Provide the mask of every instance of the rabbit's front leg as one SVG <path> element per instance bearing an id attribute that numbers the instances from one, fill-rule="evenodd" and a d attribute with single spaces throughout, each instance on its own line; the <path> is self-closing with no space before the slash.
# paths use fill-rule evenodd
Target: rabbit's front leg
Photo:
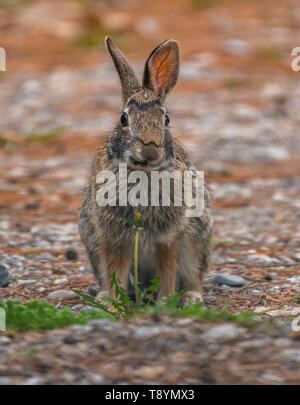
<path id="1" fill-rule="evenodd" d="M 113 272 L 116 272 L 116 276 L 120 281 L 120 285 L 125 291 L 127 288 L 127 283 L 130 264 L 131 257 L 130 256 L 130 249 L 127 247 L 119 247 L 117 248 L 105 243 L 102 250 L 105 268 L 105 276 L 102 282 L 102 286 L 101 290 L 96 299 L 97 300 L 101 300 L 101 297 L 107 295 L 115 299 L 115 288 L 111 286 L 111 280 Z"/>
<path id="2" fill-rule="evenodd" d="M 166 297 L 175 292 L 176 280 L 176 271 L 177 273 L 176 264 L 176 256 L 175 247 L 170 244 L 157 244 L 156 247 L 156 273 L 160 278 L 160 286 L 159 291 L 158 300 L 163 297 Z"/>

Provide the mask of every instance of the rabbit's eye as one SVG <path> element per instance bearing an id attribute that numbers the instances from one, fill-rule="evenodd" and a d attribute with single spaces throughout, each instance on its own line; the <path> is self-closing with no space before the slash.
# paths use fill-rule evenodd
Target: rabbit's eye
<path id="1" fill-rule="evenodd" d="M 121 116 L 120 121 L 122 125 L 122 126 L 126 126 L 128 122 L 128 117 L 127 113 L 124 112 Z"/>
<path id="2" fill-rule="evenodd" d="M 168 114 L 165 114 L 165 125 L 168 125 L 170 122 L 170 118 Z"/>

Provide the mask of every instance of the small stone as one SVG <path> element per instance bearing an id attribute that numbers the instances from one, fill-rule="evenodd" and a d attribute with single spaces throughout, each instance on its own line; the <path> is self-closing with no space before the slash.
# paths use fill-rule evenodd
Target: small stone
<path id="1" fill-rule="evenodd" d="M 294 259 L 297 261 L 300 261 L 300 253 L 294 253 L 293 258 Z"/>
<path id="2" fill-rule="evenodd" d="M 273 341 L 273 344 L 279 347 L 291 347 L 292 343 L 291 339 L 285 338 L 278 338 Z"/>
<path id="3" fill-rule="evenodd" d="M 40 203 L 36 201 L 31 201 L 33 202 L 29 202 L 25 204 L 24 208 L 27 209 L 39 209 L 40 207 Z"/>
<path id="4" fill-rule="evenodd" d="M 29 287 L 37 283 L 37 280 L 24 280 L 20 279 L 22 280 L 17 280 L 17 284 L 21 285 L 25 287 Z"/>
<path id="5" fill-rule="evenodd" d="M 255 339 L 251 340 L 248 340 L 240 342 L 236 345 L 240 348 L 245 349 L 249 349 L 262 347 L 266 347 L 272 343 L 272 340 L 270 339 Z"/>
<path id="6" fill-rule="evenodd" d="M 93 273 L 93 270 L 91 266 L 81 266 L 79 269 L 79 270 L 84 272 Z"/>
<path id="7" fill-rule="evenodd" d="M 90 296 L 95 297 L 96 297 L 99 291 L 99 287 L 98 289 L 97 287 L 92 285 L 93 286 L 89 286 L 87 292 Z"/>
<path id="8" fill-rule="evenodd" d="M 265 380 L 269 381 L 274 384 L 274 383 L 281 384 L 284 382 L 284 379 L 278 376 L 271 374 L 263 374 L 261 378 L 263 379 L 261 380 Z"/>
<path id="9" fill-rule="evenodd" d="M 226 52 L 232 55 L 238 56 L 242 56 L 247 54 L 251 52 L 252 50 L 250 45 L 246 42 L 242 40 L 238 39 L 228 39 L 223 42 L 223 47 Z"/>
<path id="10" fill-rule="evenodd" d="M 45 259 L 49 260 L 47 259 L 53 259 L 54 257 L 54 255 L 49 252 L 42 252 L 39 256 L 39 258 Z"/>
<path id="11" fill-rule="evenodd" d="M 220 286 L 221 290 L 226 291 L 233 291 L 234 288 L 230 286 L 225 284 L 221 284 Z"/>
<path id="12" fill-rule="evenodd" d="M 76 250 L 75 250 L 71 248 L 69 249 L 67 249 L 66 252 L 66 258 L 69 260 L 76 260 L 78 258 L 78 254 L 77 254 Z"/>
<path id="13" fill-rule="evenodd" d="M 81 309 L 89 313 L 91 313 L 93 311 L 98 310 L 94 307 L 90 306 L 85 306 Z"/>
<path id="14" fill-rule="evenodd" d="M 253 289 L 250 290 L 250 293 L 253 294 L 259 294 L 262 292 L 258 289 L 253 288 Z"/>
<path id="15" fill-rule="evenodd" d="M 57 279 L 52 283 L 56 285 L 59 284 L 63 284 L 68 283 L 68 279 L 66 278 L 59 278 Z"/>
<path id="16" fill-rule="evenodd" d="M 64 300 L 77 299 L 79 298 L 77 294 L 71 291 L 67 290 L 57 290 L 48 294 L 47 298 L 49 299 L 56 300 Z"/>
<path id="17" fill-rule="evenodd" d="M 0 380 L 0 385 L 8 385 L 12 384 L 11 380 L 7 379 L 9 378 L 1 377 Z"/>
<path id="18" fill-rule="evenodd" d="M 84 307 L 84 305 L 82 304 L 77 304 L 73 306 L 72 305 L 72 310 L 75 311 L 81 311 Z"/>
<path id="19" fill-rule="evenodd" d="M 240 336 L 241 335 L 242 329 L 237 327 L 237 326 L 230 324 L 227 324 L 223 325 L 218 325 L 213 327 L 203 334 L 202 337 L 205 340 L 217 342 L 232 340 Z"/>
<path id="20" fill-rule="evenodd" d="M 63 343 L 69 345 L 74 345 L 78 342 L 77 341 L 74 337 L 73 335 L 66 335 L 63 340 Z"/>
<path id="21" fill-rule="evenodd" d="M 213 282 L 219 284 L 223 284 L 236 287 L 245 285 L 247 282 L 245 279 L 239 276 L 231 274 L 219 273 L 214 277 Z"/>
<path id="22" fill-rule="evenodd" d="M 45 384 L 45 380 L 41 377 L 32 377 L 27 380 L 27 381 L 22 384 L 25 385 L 43 385 Z"/>
<path id="23" fill-rule="evenodd" d="M 286 349 L 279 353 L 279 357 L 284 360 L 288 360 L 291 361 L 300 362 L 300 350 L 298 349 Z"/>
<path id="24" fill-rule="evenodd" d="M 9 273 L 7 267 L 3 265 L 0 265 L 0 288 L 4 288 L 8 286 L 9 284 L 9 280 L 8 282 L 9 277 Z"/>

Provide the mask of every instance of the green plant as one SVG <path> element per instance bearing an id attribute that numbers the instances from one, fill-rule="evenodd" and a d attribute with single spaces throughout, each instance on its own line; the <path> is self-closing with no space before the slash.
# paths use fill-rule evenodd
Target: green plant
<path id="1" fill-rule="evenodd" d="M 211 7 L 216 5 L 216 4 L 220 2 L 220 0 L 191 0 L 192 5 L 197 6 L 195 7 L 206 8 Z"/>
<path id="2" fill-rule="evenodd" d="M 6 151 L 11 152 L 15 149 L 16 145 L 15 142 L 11 141 L 12 140 L 6 139 L 0 132 L 0 148 L 4 149 Z"/>
<path id="3" fill-rule="evenodd" d="M 212 238 L 210 240 L 210 244 L 213 246 L 217 246 L 224 245 L 228 243 L 230 243 L 226 240 L 223 240 L 217 241 Z"/>
<path id="4" fill-rule="evenodd" d="M 205 308 L 204 303 L 199 302 L 191 304 L 185 307 L 182 306 L 181 298 L 185 291 L 183 290 L 172 294 L 168 297 L 163 297 L 159 302 L 155 303 L 155 296 L 158 290 L 160 283 L 159 276 L 153 279 L 149 288 L 145 291 L 139 291 L 139 306 L 136 306 L 128 297 L 125 290 L 119 286 L 120 282 L 114 272 L 112 276 L 111 286 L 115 288 L 116 294 L 116 298 L 107 297 L 103 297 L 101 302 L 97 302 L 91 297 L 78 290 L 74 290 L 77 294 L 87 301 L 88 304 L 104 311 L 108 314 L 115 320 L 122 318 L 131 318 L 135 316 L 155 315 L 178 316 L 182 317 L 189 316 L 209 321 L 228 320 L 235 321 L 239 323 L 250 325 L 254 324 L 254 319 L 257 315 L 256 313 L 242 312 L 234 314 L 227 312 L 225 308 L 220 311 Z M 129 279 L 133 283 L 133 275 Z"/>
<path id="5" fill-rule="evenodd" d="M 281 62 L 283 59 L 283 53 L 273 42 L 269 41 L 263 41 L 263 42 L 257 44 L 257 54 L 260 59 L 262 59 L 267 62 L 276 63 Z"/>
<path id="6" fill-rule="evenodd" d="M 25 139 L 26 139 L 27 142 L 41 142 L 48 141 L 54 139 L 55 139 L 62 134 L 63 130 L 62 128 L 55 128 L 57 129 L 50 130 L 47 132 L 33 132 L 27 135 Z"/>
<path id="7" fill-rule="evenodd" d="M 247 85 L 248 82 L 249 81 L 243 78 L 229 78 L 224 80 L 224 86 L 229 89 L 235 89 L 240 88 L 246 85 Z"/>
<path id="8" fill-rule="evenodd" d="M 49 303 L 36 300 L 28 301 L 25 305 L 18 301 L 7 300 L 6 302 L 0 302 L 0 307 L 4 309 L 6 313 L 6 326 L 8 331 L 13 331 L 22 332 L 31 330 L 39 332 L 56 328 L 64 327 L 70 324 L 84 324 L 92 319 L 107 318 L 113 321 L 115 319 L 103 311 L 91 311 L 93 312 L 82 311 L 78 314 L 74 314 L 69 307 L 65 307 L 61 310 L 59 310 L 53 305 Z"/>
<path id="9" fill-rule="evenodd" d="M 139 299 L 138 278 L 138 246 L 139 234 L 143 229 L 143 218 L 142 220 L 141 215 L 138 211 L 135 215 L 134 220 L 134 228 L 136 232 L 135 239 L 134 260 L 134 283 L 136 302 L 139 307 Z"/>

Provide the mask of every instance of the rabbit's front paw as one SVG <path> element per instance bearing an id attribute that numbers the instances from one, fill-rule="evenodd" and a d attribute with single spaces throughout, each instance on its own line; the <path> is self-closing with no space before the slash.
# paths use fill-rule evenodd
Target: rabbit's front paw
<path id="1" fill-rule="evenodd" d="M 103 297 L 107 297 L 109 296 L 109 292 L 107 291 L 100 291 L 97 295 L 95 299 L 95 302 L 99 302 L 103 300 L 102 299 Z"/>
<path id="2" fill-rule="evenodd" d="M 113 312 L 117 312 L 116 308 L 110 303 L 107 302 L 102 300 L 104 296 L 105 297 L 109 297 L 109 292 L 107 291 L 100 291 L 97 295 L 95 299 L 95 302 L 98 302 L 102 304 L 106 305 L 108 311 Z"/>
<path id="3" fill-rule="evenodd" d="M 183 295 L 181 299 L 183 306 L 187 306 L 187 305 L 196 303 L 197 302 L 204 302 L 203 298 L 201 293 L 197 291 L 186 291 Z"/>

